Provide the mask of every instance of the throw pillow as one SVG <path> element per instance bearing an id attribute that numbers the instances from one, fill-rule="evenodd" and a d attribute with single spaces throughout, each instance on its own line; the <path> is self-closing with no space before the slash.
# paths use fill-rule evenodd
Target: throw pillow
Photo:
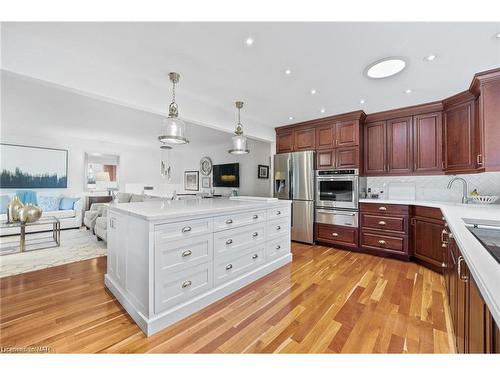
<path id="1" fill-rule="evenodd" d="M 11 200 L 11 197 L 7 195 L 3 195 L 1 196 L 0 197 L 0 214 L 6 214 L 7 212 L 8 206 Z"/>
<path id="2" fill-rule="evenodd" d="M 46 196 L 39 196 L 38 199 L 38 205 L 42 210 L 44 212 L 54 211 L 58 211 L 60 206 L 61 198 L 62 197 Z"/>
<path id="3" fill-rule="evenodd" d="M 120 193 L 116 193 L 114 200 L 115 203 L 128 203 L 130 200 L 132 194 L 119 192 Z"/>
<path id="4" fill-rule="evenodd" d="M 20 190 L 16 191 L 16 194 L 24 205 L 29 204 L 37 205 L 37 195 L 35 191 L 27 190 Z"/>
<path id="5" fill-rule="evenodd" d="M 80 200 L 80 198 L 63 197 L 61 200 L 59 208 L 61 210 L 73 210 L 74 208 L 74 203 Z"/>

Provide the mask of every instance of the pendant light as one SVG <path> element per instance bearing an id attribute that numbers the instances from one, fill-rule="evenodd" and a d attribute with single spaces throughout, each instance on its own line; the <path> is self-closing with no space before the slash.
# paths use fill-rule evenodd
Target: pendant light
<path id="1" fill-rule="evenodd" d="M 235 136 L 232 137 L 233 147 L 232 149 L 228 150 L 229 153 L 239 155 L 243 154 L 247 154 L 250 152 L 247 148 L 247 138 L 243 134 L 242 125 L 240 119 L 240 112 L 242 107 L 244 103 L 241 101 L 236 101 L 235 104 L 238 111 L 238 122 L 235 131 Z"/>
<path id="2" fill-rule="evenodd" d="M 164 135 L 160 135 L 158 138 L 160 142 L 164 143 L 177 144 L 182 144 L 189 143 L 188 139 L 185 136 L 185 132 L 186 126 L 185 122 L 178 117 L 178 107 L 175 101 L 175 86 L 179 81 L 180 75 L 172 71 L 169 75 L 170 80 L 172 83 L 172 101 L 169 106 L 169 114 L 167 118 L 163 120 L 163 123 L 165 131 Z"/>

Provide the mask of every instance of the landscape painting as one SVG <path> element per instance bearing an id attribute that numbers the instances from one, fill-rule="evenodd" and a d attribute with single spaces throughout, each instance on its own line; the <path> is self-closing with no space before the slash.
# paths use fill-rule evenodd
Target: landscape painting
<path id="1" fill-rule="evenodd" d="M 5 189 L 13 188 L 18 189 L 34 188 L 32 189 L 49 188 L 67 188 L 67 161 L 68 155 L 67 150 L 15 145 L 9 144 L 0 144 L 0 167 L 1 171 L 0 182 L 0 188 Z"/>

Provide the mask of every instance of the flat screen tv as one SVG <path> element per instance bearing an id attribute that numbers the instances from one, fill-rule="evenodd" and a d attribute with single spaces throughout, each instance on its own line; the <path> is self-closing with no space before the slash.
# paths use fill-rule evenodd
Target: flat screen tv
<path id="1" fill-rule="evenodd" d="M 233 163 L 231 164 L 222 164 L 213 166 L 213 187 L 239 187 L 239 163 Z"/>

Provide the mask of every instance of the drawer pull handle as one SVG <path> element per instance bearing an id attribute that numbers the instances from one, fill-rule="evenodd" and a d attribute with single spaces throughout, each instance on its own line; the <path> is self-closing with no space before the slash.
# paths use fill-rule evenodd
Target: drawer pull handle
<path id="1" fill-rule="evenodd" d="M 483 161 L 482 154 L 478 154 L 477 157 L 477 163 L 478 165 L 482 165 L 483 163 Z"/>
<path id="2" fill-rule="evenodd" d="M 226 245 L 229 245 L 233 243 L 233 240 L 232 239 L 228 239 L 226 242 Z"/>
<path id="3" fill-rule="evenodd" d="M 187 250 L 182 253 L 182 257 L 186 257 L 192 255 L 192 251 L 191 250 Z"/>
<path id="4" fill-rule="evenodd" d="M 192 285 L 192 281 L 189 280 L 184 282 L 183 281 L 182 288 L 186 288 Z"/>
<path id="5" fill-rule="evenodd" d="M 253 215 L 253 219 L 257 219 L 260 217 L 257 215 Z"/>
<path id="6" fill-rule="evenodd" d="M 192 229 L 190 226 L 187 226 L 182 228 L 182 233 L 190 232 Z"/>
<path id="7" fill-rule="evenodd" d="M 462 274 L 461 264 L 464 259 L 463 256 L 459 256 L 458 258 L 458 262 L 457 271 L 459 279 L 464 282 L 468 282 L 468 276 Z"/>
<path id="8" fill-rule="evenodd" d="M 225 268 L 227 270 L 229 270 L 233 268 L 233 265 L 232 264 L 228 264 Z"/>
<path id="9" fill-rule="evenodd" d="M 386 241 L 384 240 L 380 240 L 377 242 L 381 245 L 387 244 L 386 243 Z"/>
<path id="10" fill-rule="evenodd" d="M 333 237 L 337 237 L 340 235 L 338 233 L 334 232 L 332 234 Z"/>
<path id="11" fill-rule="evenodd" d="M 257 237 L 258 236 L 258 232 L 254 232 L 252 235 L 253 237 Z"/>
<path id="12" fill-rule="evenodd" d="M 381 225 L 386 225 L 386 222 L 384 221 L 379 221 L 378 224 Z"/>
<path id="13" fill-rule="evenodd" d="M 228 219 L 227 221 L 226 219 L 226 224 L 232 224 L 233 222 L 233 220 L 232 219 Z"/>
<path id="14" fill-rule="evenodd" d="M 281 215 L 281 211 L 277 211 L 276 214 L 277 215 Z"/>
<path id="15" fill-rule="evenodd" d="M 380 206 L 378 209 L 381 211 L 385 211 L 388 209 L 384 206 Z"/>
<path id="16" fill-rule="evenodd" d="M 275 249 L 278 250 L 282 249 L 281 248 L 280 244 L 279 246 L 278 244 Z"/>
<path id="17" fill-rule="evenodd" d="M 443 245 L 447 245 L 449 241 L 448 231 L 445 229 L 443 229 L 441 233 L 441 240 Z M 445 247 L 447 246 L 442 246 Z"/>
<path id="18" fill-rule="evenodd" d="M 277 231 L 281 230 L 281 226 L 278 225 L 276 228 Z"/>
<path id="19" fill-rule="evenodd" d="M 254 254 L 252 257 L 252 259 L 257 259 L 258 258 L 258 254 Z"/>

